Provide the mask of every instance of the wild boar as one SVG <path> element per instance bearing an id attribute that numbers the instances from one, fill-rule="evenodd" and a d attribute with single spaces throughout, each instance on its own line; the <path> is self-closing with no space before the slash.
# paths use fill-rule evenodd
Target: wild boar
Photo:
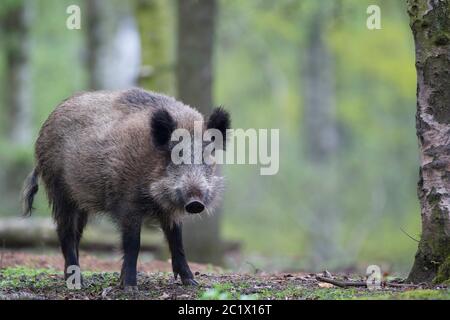
<path id="1" fill-rule="evenodd" d="M 214 109 L 207 122 L 198 111 L 168 96 L 139 89 L 131 89 L 122 91 L 101 91 L 76 94 L 62 102 L 51 114 L 41 128 L 35 147 L 36 166 L 25 181 L 22 197 L 24 214 L 31 215 L 33 199 L 38 189 L 39 177 L 44 184 L 55 222 L 58 236 L 65 261 L 65 276 L 68 277 L 67 268 L 73 265 L 79 266 L 79 244 L 89 216 L 98 213 L 107 213 L 117 225 L 121 233 L 121 243 L 124 254 L 120 280 L 126 289 L 137 289 L 136 268 L 140 244 L 141 225 L 145 219 L 152 219 L 159 223 L 169 244 L 175 278 L 179 275 L 184 286 L 197 284 L 187 262 L 182 243 L 182 217 L 186 214 L 196 214 L 213 210 L 222 192 L 222 177 L 215 175 L 215 164 L 174 164 L 170 155 L 175 142 L 171 139 L 173 131 L 182 127 L 192 134 L 196 120 L 201 123 L 203 130 L 216 128 L 222 135 L 225 142 L 227 130 L 230 126 L 230 117 L 228 112 L 221 108 Z"/>

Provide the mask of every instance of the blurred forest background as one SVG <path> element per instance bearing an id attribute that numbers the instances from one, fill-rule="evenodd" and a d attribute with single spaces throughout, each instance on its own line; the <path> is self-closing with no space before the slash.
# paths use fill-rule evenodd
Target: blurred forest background
<path id="1" fill-rule="evenodd" d="M 228 253 L 222 261 L 230 268 L 255 268 L 267 270 L 333 270 L 364 269 L 369 264 L 379 264 L 383 270 L 407 275 L 418 244 L 405 233 L 417 238 L 420 231 L 420 214 L 416 193 L 418 174 L 418 154 L 415 130 L 415 97 L 416 83 L 413 41 L 404 2 L 388 0 L 249 0 L 137 0 L 131 1 L 109 0 L 40 0 L 34 1 L 2 0 L 0 4 L 0 236 L 3 231 L 3 246 L 14 246 L 5 234 L 15 228 L 8 223 L 20 215 L 19 192 L 23 179 L 33 166 L 33 145 L 41 125 L 59 102 L 77 91 L 96 89 L 114 89 L 138 86 L 175 96 L 207 113 L 214 105 L 224 105 L 232 114 L 234 128 L 280 128 L 280 172 L 273 176 L 259 176 L 259 167 L 247 165 L 225 165 L 223 170 L 228 182 L 222 210 L 207 227 L 199 230 L 190 225 L 185 233 L 186 238 L 206 230 L 205 234 L 191 240 L 187 254 L 192 260 L 205 261 L 219 251 L 217 243 L 228 243 Z M 381 7 L 382 30 L 370 30 L 366 27 L 367 7 L 373 3 Z M 68 30 L 66 8 L 73 4 L 81 6 L 81 30 Z M 35 215 L 48 220 L 50 212 L 41 189 Z M 199 247 L 199 237 L 218 250 Z"/>

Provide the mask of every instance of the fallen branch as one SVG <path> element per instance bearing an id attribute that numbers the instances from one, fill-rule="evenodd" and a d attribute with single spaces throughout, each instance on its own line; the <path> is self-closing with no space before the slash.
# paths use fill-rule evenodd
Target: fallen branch
<path id="1" fill-rule="evenodd" d="M 367 289 L 367 283 L 363 281 L 342 281 L 320 276 L 316 276 L 316 280 L 327 283 L 329 283 L 342 288 L 357 287 L 366 287 Z M 382 282 L 381 286 L 384 287 L 389 286 L 387 287 L 408 288 L 415 288 L 420 287 L 420 285 L 408 284 L 397 283 L 387 282 Z"/>
<path id="2" fill-rule="evenodd" d="M 316 280 L 323 282 L 329 283 L 342 288 L 355 287 L 367 287 L 366 282 L 361 282 L 345 281 L 341 281 L 328 278 L 320 276 L 316 276 Z"/>

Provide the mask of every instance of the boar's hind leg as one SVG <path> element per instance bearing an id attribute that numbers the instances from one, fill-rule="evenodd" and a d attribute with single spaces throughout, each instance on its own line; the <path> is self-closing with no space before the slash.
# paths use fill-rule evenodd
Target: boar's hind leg
<path id="1" fill-rule="evenodd" d="M 140 239 L 141 223 L 136 221 L 134 223 L 130 223 L 122 224 L 122 246 L 124 255 L 120 279 L 121 281 L 121 285 L 127 290 L 133 291 L 137 289 L 137 261 L 140 248 Z"/>
<path id="2" fill-rule="evenodd" d="M 70 202 L 60 201 L 63 199 L 59 199 L 58 204 L 54 209 L 54 213 L 57 226 L 57 232 L 65 262 L 64 274 L 66 280 L 73 272 L 73 270 L 68 270 L 69 266 L 79 266 L 78 253 L 78 238 L 77 236 L 78 232 L 77 228 L 79 212 Z"/>
<path id="3" fill-rule="evenodd" d="M 183 285 L 198 285 L 188 265 L 185 255 L 182 240 L 182 227 L 181 223 L 179 224 L 173 224 L 172 226 L 164 225 L 162 227 L 168 242 L 171 253 L 172 264 L 173 272 L 176 279 L 179 274 Z"/>
<path id="4" fill-rule="evenodd" d="M 77 225 L 76 236 L 76 252 L 78 261 L 79 263 L 79 246 L 83 231 L 86 225 L 88 220 L 88 216 L 86 212 L 82 211 L 80 211 L 78 215 Z"/>

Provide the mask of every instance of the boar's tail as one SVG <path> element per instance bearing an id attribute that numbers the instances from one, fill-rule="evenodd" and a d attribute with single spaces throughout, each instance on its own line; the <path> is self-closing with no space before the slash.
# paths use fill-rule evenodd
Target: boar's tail
<path id="1" fill-rule="evenodd" d="M 38 173 L 36 168 L 34 168 L 32 172 L 28 175 L 24 183 L 24 185 L 22 191 L 22 204 L 23 210 L 22 212 L 23 216 L 31 216 L 33 208 L 32 206 L 35 194 L 38 192 Z"/>

